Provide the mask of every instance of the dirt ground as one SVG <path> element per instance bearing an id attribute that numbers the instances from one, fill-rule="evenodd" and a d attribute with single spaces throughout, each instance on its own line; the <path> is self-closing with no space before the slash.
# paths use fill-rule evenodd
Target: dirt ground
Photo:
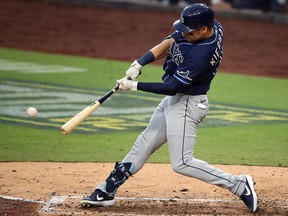
<path id="1" fill-rule="evenodd" d="M 174 173 L 170 165 L 164 164 L 146 164 L 142 170 L 126 181 L 126 184 L 122 185 L 118 191 L 115 206 L 107 208 L 80 208 L 79 201 L 82 196 L 90 194 L 98 182 L 105 180 L 109 172 L 113 169 L 114 164 L 108 163 L 37 163 L 27 162 L 25 163 L 0 163 L 0 172 L 1 184 L 0 195 L 10 197 L 9 199 L 0 199 L 0 213 L 10 215 L 49 215 L 81 214 L 108 215 L 249 215 L 244 203 L 228 191 L 218 187 L 209 185 L 194 179 L 193 179 Z M 247 173 L 253 175 L 256 182 L 255 186 L 259 197 L 260 208 L 256 215 L 288 215 L 287 190 L 288 168 L 245 166 L 236 166 L 214 165 L 218 168 L 234 174 Z M 68 196 L 63 202 L 59 203 L 51 202 L 52 198 L 58 197 Z M 11 200 L 11 197 L 24 198 L 31 202 L 15 201 Z M 11 210 L 11 206 L 16 207 Z"/>
<path id="2" fill-rule="evenodd" d="M 113 164 L 91 163 L 0 163 L 0 215 L 123 215 L 250 215 L 242 202 L 225 190 L 174 173 L 169 165 L 161 164 L 146 164 L 144 168 L 119 189 L 115 206 L 110 208 L 100 208 L 84 209 L 79 206 L 78 201 L 84 195 L 90 193 L 98 182 L 104 180 L 113 168 Z M 157 43 L 172 31 L 171 24 L 180 16 L 175 12 L 165 12 L 83 7 L 48 3 L 38 0 L 16 0 L 10 1 L 0 0 L 1 5 L 0 10 L 0 46 L 4 47 L 69 55 L 78 55 L 132 61 Z M 288 64 L 287 60 L 288 46 L 287 40 L 288 36 L 287 25 L 259 21 L 235 20 L 222 17 L 217 17 L 225 29 L 225 37 L 224 58 L 220 71 L 231 72 L 279 78 L 288 78 Z M 219 168 L 234 174 L 246 173 L 253 175 L 257 183 L 256 188 L 259 195 L 260 209 L 255 215 L 288 215 L 287 191 L 288 168 L 237 166 L 214 165 Z"/>

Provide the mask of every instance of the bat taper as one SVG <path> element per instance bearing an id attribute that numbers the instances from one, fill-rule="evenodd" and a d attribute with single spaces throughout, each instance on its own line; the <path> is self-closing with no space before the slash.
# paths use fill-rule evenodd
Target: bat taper
<path id="1" fill-rule="evenodd" d="M 61 132 L 65 135 L 69 134 L 72 130 L 73 130 L 82 122 L 96 110 L 102 103 L 112 95 L 119 89 L 119 85 L 118 85 L 109 91 L 102 97 L 96 101 L 92 103 L 87 107 L 77 114 L 67 122 L 61 127 Z"/>

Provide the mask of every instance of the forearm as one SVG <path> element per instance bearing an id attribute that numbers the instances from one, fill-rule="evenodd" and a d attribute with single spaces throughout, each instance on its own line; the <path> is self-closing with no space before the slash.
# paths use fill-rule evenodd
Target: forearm
<path id="1" fill-rule="evenodd" d="M 155 60 L 158 60 L 163 58 L 167 56 L 169 51 L 169 49 L 174 40 L 173 38 L 169 38 L 165 40 L 161 43 L 152 48 L 150 51 L 153 53 Z"/>
<path id="2" fill-rule="evenodd" d="M 153 48 L 138 59 L 137 60 L 138 63 L 142 66 L 143 66 L 152 62 L 156 60 L 158 60 L 167 56 L 170 48 L 171 44 L 174 40 L 173 38 L 170 38 L 166 39 L 159 44 L 154 47 Z"/>
<path id="3" fill-rule="evenodd" d="M 172 37 L 169 37 L 162 41 L 163 42 L 154 47 L 153 48 L 138 59 L 133 62 L 130 67 L 126 72 L 126 73 L 125 77 L 128 78 L 129 76 L 132 80 L 136 80 L 141 73 L 141 68 L 147 64 L 148 64 L 155 61 L 156 60 L 163 58 L 168 55 L 169 49 L 174 40 Z"/>

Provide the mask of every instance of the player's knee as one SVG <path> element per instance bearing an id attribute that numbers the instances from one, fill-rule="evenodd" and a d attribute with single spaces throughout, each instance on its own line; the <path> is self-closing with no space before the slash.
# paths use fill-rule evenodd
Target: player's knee
<path id="1" fill-rule="evenodd" d="M 179 161 L 171 163 L 173 171 L 179 174 L 183 174 L 184 163 L 182 161 Z"/>
<path id="2" fill-rule="evenodd" d="M 187 155 L 187 157 L 183 157 L 183 156 L 177 159 L 178 160 L 174 160 L 172 161 L 171 159 L 171 163 L 173 170 L 174 171 L 179 174 L 184 175 L 188 174 L 186 173 L 187 171 L 187 167 L 189 167 L 193 166 L 193 164 L 195 160 L 196 159 L 192 156 L 194 155 Z"/>

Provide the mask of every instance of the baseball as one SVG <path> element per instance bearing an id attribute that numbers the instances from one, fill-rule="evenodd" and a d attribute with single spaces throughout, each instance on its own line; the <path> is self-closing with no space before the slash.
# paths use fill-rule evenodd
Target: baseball
<path id="1" fill-rule="evenodd" d="M 29 118 L 36 118 L 38 114 L 38 113 L 37 109 L 33 107 L 29 107 L 28 109 L 27 107 L 27 114 Z"/>

